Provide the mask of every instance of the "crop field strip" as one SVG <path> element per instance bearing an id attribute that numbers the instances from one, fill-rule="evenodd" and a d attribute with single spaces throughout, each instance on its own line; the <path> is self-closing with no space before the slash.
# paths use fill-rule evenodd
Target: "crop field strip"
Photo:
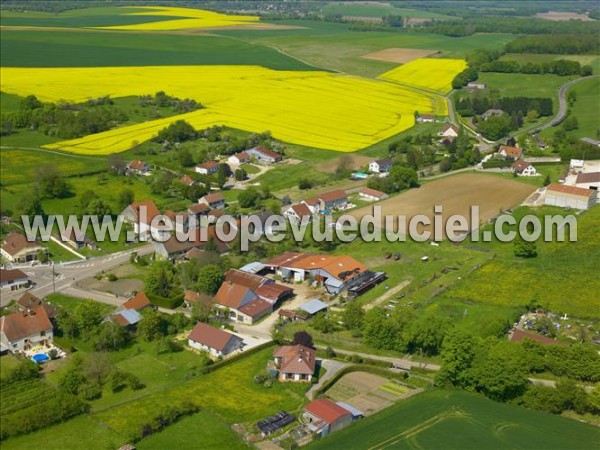
<path id="1" fill-rule="evenodd" d="M 318 71 L 309 72 L 276 71 L 254 66 L 160 66 L 156 67 L 126 67 L 32 69 L 6 67 L 1 69 L 3 91 L 21 95 L 33 93 L 43 100 L 54 101 L 62 99 L 77 101 L 108 95 L 115 97 L 138 95 L 164 90 L 171 95 L 194 98 L 205 105 L 206 109 L 167 118 L 115 129 L 81 138 L 47 145 L 47 148 L 58 149 L 84 154 L 105 154 L 124 151 L 132 147 L 133 141 L 142 142 L 154 136 L 158 130 L 178 119 L 186 119 L 198 130 L 217 124 L 252 132 L 270 130 L 276 138 L 292 143 L 317 148 L 344 151 L 355 151 L 397 134 L 414 125 L 414 110 L 442 115 L 447 113 L 443 99 L 392 83 Z"/>
<path id="2" fill-rule="evenodd" d="M 434 91 L 445 94 L 452 90 L 451 82 L 456 75 L 467 67 L 465 61 L 461 59 L 444 59 L 423 58 L 415 60 L 384 73 L 379 76 L 379 78 L 390 81 L 401 82 L 401 83 Z"/>

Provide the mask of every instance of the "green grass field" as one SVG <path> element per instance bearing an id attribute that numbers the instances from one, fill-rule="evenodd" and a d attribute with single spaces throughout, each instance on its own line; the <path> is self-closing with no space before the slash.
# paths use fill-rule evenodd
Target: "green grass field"
<path id="1" fill-rule="evenodd" d="M 150 34 L 108 31 L 73 31 L 41 30 L 3 30 L 0 46 L 3 66 L 32 67 L 64 67 L 186 65 L 258 65 L 277 70 L 314 70 L 310 66 L 268 47 L 260 45 L 253 45 L 243 41 L 217 36 L 202 36 L 154 33 Z M 44 52 L 38 51 L 43 46 Z"/>
<path id="2" fill-rule="evenodd" d="M 562 312 L 577 317 L 600 319 L 600 314 L 596 303 L 591 300 L 589 293 L 600 291 L 600 279 L 592 274 L 597 272 L 599 241 L 597 232 L 600 227 L 600 209 L 593 208 L 577 217 L 578 234 L 576 242 L 537 242 L 537 249 L 539 254 L 536 258 L 526 259 L 516 258 L 513 254 L 513 245 L 509 243 L 494 242 L 477 244 L 478 248 L 494 251 L 496 257 L 476 271 L 456 283 L 452 288 L 441 295 L 435 302 L 460 302 L 515 307 L 522 306 L 535 298 L 548 309 L 558 313 Z M 539 217 L 545 214 L 565 214 L 564 209 L 544 207 L 534 212 Z M 525 207 L 515 211 L 515 218 L 532 212 Z M 581 279 L 585 279 L 586 283 L 581 283 Z"/>
<path id="3" fill-rule="evenodd" d="M 577 99 L 571 109 L 571 114 L 578 119 L 578 129 L 568 132 L 569 135 L 579 138 L 584 137 L 589 137 L 595 139 L 599 139 L 600 127 L 600 78 L 591 78 L 593 79 L 583 81 L 575 85 L 572 89 L 576 94 Z"/>
<path id="4" fill-rule="evenodd" d="M 587 449 L 600 439 L 600 429 L 572 420 L 511 405 L 497 403 L 479 396 L 463 392 L 434 390 L 423 393 L 394 405 L 380 413 L 362 420 L 356 424 L 313 443 L 307 448 L 314 449 L 413 449 L 434 448 L 455 449 L 497 449 L 516 448 L 566 450 Z"/>

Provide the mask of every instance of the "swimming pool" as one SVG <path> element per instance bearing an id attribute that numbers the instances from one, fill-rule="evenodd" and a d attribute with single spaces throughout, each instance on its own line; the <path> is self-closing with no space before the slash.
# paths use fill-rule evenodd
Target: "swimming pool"
<path id="1" fill-rule="evenodd" d="M 39 364 L 41 364 L 48 361 L 50 359 L 48 355 L 44 353 L 40 353 L 33 355 L 31 359 L 35 362 Z"/>

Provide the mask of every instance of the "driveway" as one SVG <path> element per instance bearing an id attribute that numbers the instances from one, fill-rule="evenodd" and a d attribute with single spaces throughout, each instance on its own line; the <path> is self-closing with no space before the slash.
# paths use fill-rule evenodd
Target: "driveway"
<path id="1" fill-rule="evenodd" d="M 326 373 L 321 377 L 317 383 L 312 385 L 306 393 L 307 397 L 312 400 L 315 394 L 326 382 L 332 378 L 342 369 L 347 366 L 347 364 L 339 361 L 333 360 L 324 359 L 320 361 L 321 367 L 326 368 Z"/>

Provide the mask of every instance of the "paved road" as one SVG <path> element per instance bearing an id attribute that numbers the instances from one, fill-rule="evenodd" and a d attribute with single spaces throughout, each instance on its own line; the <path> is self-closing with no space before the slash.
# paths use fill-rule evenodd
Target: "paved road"
<path id="1" fill-rule="evenodd" d="M 53 269 L 52 265 L 41 265 L 30 267 L 19 267 L 37 284 L 29 291 L 40 298 L 56 292 L 60 292 L 70 289 L 77 289 L 75 286 L 77 282 L 94 275 L 99 272 L 108 270 L 115 267 L 128 262 L 132 252 L 136 252 L 141 255 L 151 254 L 154 250 L 152 243 L 141 247 L 113 254 L 91 258 L 85 261 L 79 261 L 72 263 L 55 264 L 54 269 L 54 281 L 52 275 Z M 4 306 L 11 300 L 20 297 L 24 291 L 19 291 L 12 293 L 2 293 L 0 300 L 0 306 Z M 90 298 L 91 294 L 87 294 L 84 298 Z M 88 292 L 80 290 L 82 292 Z"/>
<path id="2" fill-rule="evenodd" d="M 559 108 L 557 113 L 553 119 L 542 126 L 538 127 L 538 130 L 542 130 L 560 124 L 564 119 L 566 115 L 568 109 L 568 105 L 566 97 L 567 90 L 574 85 L 582 81 L 600 76 L 600 75 L 593 75 L 572 80 L 564 84 L 560 87 L 558 92 L 559 104 Z"/>

